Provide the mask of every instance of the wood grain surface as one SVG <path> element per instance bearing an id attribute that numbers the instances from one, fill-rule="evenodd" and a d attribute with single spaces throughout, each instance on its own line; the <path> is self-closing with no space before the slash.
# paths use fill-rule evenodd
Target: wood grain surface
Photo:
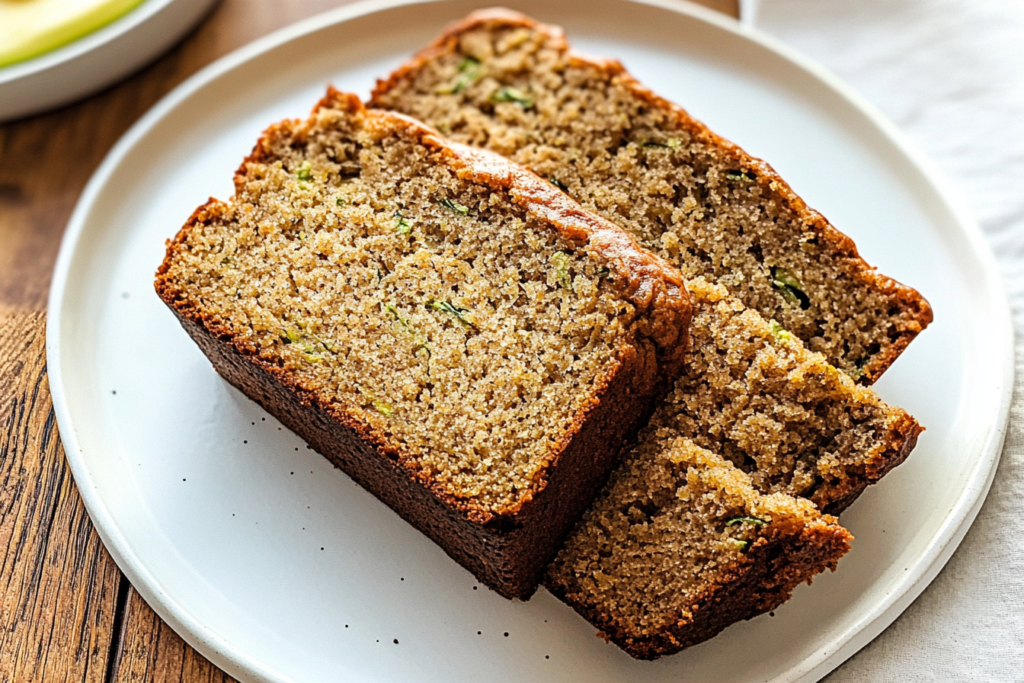
<path id="1" fill-rule="evenodd" d="M 110 676 L 111 683 L 175 683 L 181 681 L 192 683 L 226 683 L 235 680 L 211 664 L 173 632 L 153 611 L 133 589 L 125 607 L 125 620 Z"/>
<path id="2" fill-rule="evenodd" d="M 95 534 L 65 462 L 57 434 L 46 374 L 44 350 L 44 313 L 31 313 L 7 316 L 0 328 L 0 551 L 0 680 L 17 682 L 55 680 L 104 683 L 111 652 L 121 574 Z"/>
<path id="3" fill-rule="evenodd" d="M 104 549 L 86 513 L 66 463 L 57 430 L 47 381 L 44 348 L 45 304 L 60 239 L 72 209 L 88 179 L 115 142 L 146 111 L 177 84 L 207 64 L 262 35 L 345 2 L 336 0 L 222 0 L 194 33 L 160 59 L 120 83 L 89 98 L 56 111 L 0 125 L 0 683 L 71 682 L 110 683 L 220 683 L 233 680 L 184 643 L 136 594 Z M 739 0 L 700 0 L 703 4 L 737 17 Z"/>

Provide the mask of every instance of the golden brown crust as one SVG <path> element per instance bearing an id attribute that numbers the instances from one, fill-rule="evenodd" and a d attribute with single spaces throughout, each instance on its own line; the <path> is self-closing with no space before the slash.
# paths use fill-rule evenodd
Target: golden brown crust
<path id="1" fill-rule="evenodd" d="M 910 313 L 909 319 L 892 334 L 887 352 L 875 354 L 860 370 L 858 381 L 864 384 L 873 384 L 906 348 L 914 338 L 933 321 L 933 312 L 927 300 L 916 290 L 880 273 L 861 258 L 852 239 L 838 230 L 818 212 L 810 208 L 774 170 L 769 164 L 748 154 L 738 146 L 716 134 L 677 105 L 659 96 L 637 81 L 618 60 L 595 58 L 581 54 L 572 49 L 560 27 L 543 24 L 523 14 L 504 8 L 492 8 L 474 12 L 445 30 L 436 41 L 417 53 L 385 79 L 379 79 L 368 101 L 376 107 L 388 92 L 427 63 L 456 49 L 461 34 L 494 23 L 525 28 L 544 34 L 552 46 L 567 52 L 571 64 L 592 66 L 606 71 L 609 77 L 629 88 L 636 96 L 672 115 L 680 128 L 698 140 L 717 147 L 733 157 L 737 168 L 754 174 L 759 185 L 776 193 L 784 205 L 798 215 L 805 229 L 816 234 L 833 249 L 836 256 L 846 261 L 853 280 L 876 290 Z"/>

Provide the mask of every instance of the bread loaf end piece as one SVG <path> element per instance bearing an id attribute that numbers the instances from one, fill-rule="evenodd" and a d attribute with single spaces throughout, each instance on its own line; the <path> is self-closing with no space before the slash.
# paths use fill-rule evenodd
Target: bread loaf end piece
<path id="1" fill-rule="evenodd" d="M 762 495 L 751 485 L 750 478 L 727 461 L 681 437 L 666 448 L 663 443 L 647 439 L 654 431 L 648 426 L 622 466 L 613 475 L 605 491 L 584 516 L 547 572 L 545 585 L 600 630 L 600 634 L 638 659 L 655 659 L 711 638 L 733 623 L 770 611 L 788 599 L 795 587 L 827 569 L 835 570 L 839 559 L 848 551 L 853 537 L 832 517 L 820 514 L 809 502 L 782 494 Z"/>

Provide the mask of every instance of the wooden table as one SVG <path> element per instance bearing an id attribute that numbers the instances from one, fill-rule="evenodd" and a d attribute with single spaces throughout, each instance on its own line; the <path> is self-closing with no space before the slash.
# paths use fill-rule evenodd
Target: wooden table
<path id="1" fill-rule="evenodd" d="M 208 682 L 233 680 L 184 643 L 141 599 L 107 553 L 90 523 L 65 461 L 49 393 L 44 350 L 45 305 L 53 267 L 63 230 L 83 186 L 106 154 L 126 129 L 172 88 L 208 63 L 264 34 L 342 3 L 337 0 L 223 0 L 193 34 L 162 58 L 125 81 L 86 100 L 53 112 L 0 126 L 0 682 L 48 681 L 110 683 L 163 681 Z M 699 0 L 704 4 L 737 17 L 739 0 Z"/>

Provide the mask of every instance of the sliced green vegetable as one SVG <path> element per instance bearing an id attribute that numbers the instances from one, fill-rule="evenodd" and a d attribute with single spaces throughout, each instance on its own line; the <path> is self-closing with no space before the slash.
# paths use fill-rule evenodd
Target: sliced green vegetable
<path id="1" fill-rule="evenodd" d="M 803 290 L 800 280 L 790 271 L 784 268 L 771 265 L 770 270 L 772 286 L 780 292 L 785 300 L 791 304 L 798 306 L 804 310 L 810 308 L 810 300 Z"/>
<path id="2" fill-rule="evenodd" d="M 568 187 L 558 179 L 554 177 L 549 178 L 549 182 L 564 192 L 568 193 Z"/>
<path id="3" fill-rule="evenodd" d="M 492 94 L 491 99 L 496 102 L 515 102 L 520 104 L 524 110 L 529 110 L 535 106 L 535 99 L 533 95 L 511 86 L 506 86 L 499 89 Z"/>
<path id="4" fill-rule="evenodd" d="M 769 521 L 759 518 L 746 516 L 742 516 L 731 519 L 726 522 L 727 527 L 739 524 L 746 523 L 754 524 L 759 526 L 767 524 Z"/>
<path id="5" fill-rule="evenodd" d="M 301 181 L 306 182 L 311 179 L 311 164 L 307 159 L 300 167 L 297 171 L 297 178 Z"/>
<path id="6" fill-rule="evenodd" d="M 407 235 L 411 233 L 411 225 L 407 219 L 403 215 L 401 211 L 397 211 L 394 215 L 395 219 L 396 219 L 395 228 L 400 234 Z"/>
<path id="7" fill-rule="evenodd" d="M 378 399 L 374 399 L 371 401 L 374 408 L 380 413 L 386 417 L 390 417 L 393 413 L 393 409 L 390 405 L 385 402 Z"/>
<path id="8" fill-rule="evenodd" d="M 737 550 L 741 551 L 745 549 L 748 544 L 748 542 L 737 539 L 729 538 L 731 539 L 727 539 L 730 544 L 734 546 Z"/>
<path id="9" fill-rule="evenodd" d="M 559 251 L 553 254 L 550 260 L 555 264 L 556 268 L 557 279 L 562 286 L 569 291 L 573 291 L 571 281 L 568 270 L 569 260 L 569 254 Z"/>
<path id="10" fill-rule="evenodd" d="M 428 300 L 424 303 L 430 307 L 435 309 L 455 316 L 457 320 L 465 326 L 475 328 L 474 324 L 466 318 L 465 314 L 470 310 L 457 307 L 445 300 Z"/>
<path id="11" fill-rule="evenodd" d="M 438 201 L 440 205 L 456 213 L 463 215 L 467 215 L 470 209 L 466 206 L 447 198 L 442 198 Z"/>
<path id="12" fill-rule="evenodd" d="M 336 205 L 339 207 L 344 207 L 346 204 L 346 200 L 341 197 L 337 197 L 336 200 Z"/>

